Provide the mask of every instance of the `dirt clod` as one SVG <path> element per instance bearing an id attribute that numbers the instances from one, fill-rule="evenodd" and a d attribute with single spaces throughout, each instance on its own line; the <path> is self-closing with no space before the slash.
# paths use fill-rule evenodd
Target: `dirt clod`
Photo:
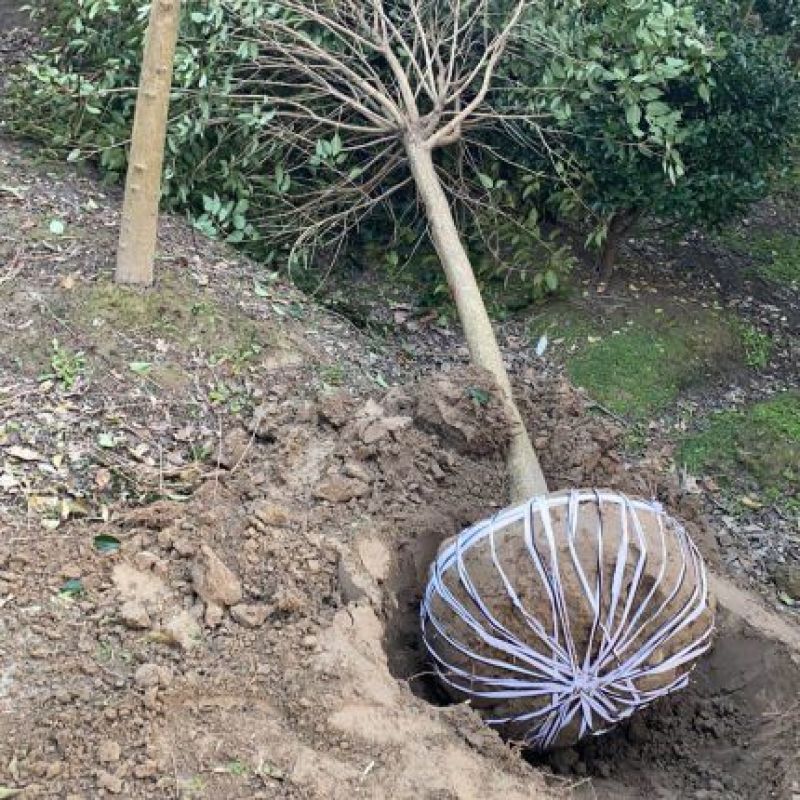
<path id="1" fill-rule="evenodd" d="M 99 770 L 97 774 L 97 783 L 99 788 L 107 791 L 112 794 L 116 795 L 121 793 L 124 785 L 122 779 L 118 776 L 110 773 L 104 770 Z"/>
<path id="2" fill-rule="evenodd" d="M 500 392 L 490 374 L 475 367 L 469 367 L 455 379 L 449 376 L 439 376 L 421 382 L 416 393 L 417 402 L 415 420 L 417 425 L 438 435 L 448 446 L 465 455 L 485 456 L 497 452 L 502 452 L 509 442 L 511 427 Z"/>
<path id="3" fill-rule="evenodd" d="M 173 677 L 172 670 L 166 666 L 154 663 L 145 663 L 138 667 L 134 675 L 134 681 L 138 687 L 145 689 L 153 687 L 160 687 L 165 688 L 171 684 Z"/>
<path id="4" fill-rule="evenodd" d="M 793 600 L 800 600 L 800 565 L 796 564 L 785 564 L 774 567 L 772 576 L 778 591 L 783 593 Z"/>
<path id="5" fill-rule="evenodd" d="M 249 628 L 255 628 L 259 627 L 265 623 L 270 612 L 270 607 L 265 605 L 251 604 L 241 604 L 233 606 L 230 610 L 231 617 L 239 624 Z"/>
<path id="6" fill-rule="evenodd" d="M 201 640 L 201 633 L 199 625 L 193 616 L 188 611 L 181 611 L 171 617 L 166 623 L 163 628 L 163 634 L 168 642 L 177 646 L 185 650 L 190 650 L 200 644 Z"/>
<path id="7" fill-rule="evenodd" d="M 152 626 L 152 621 L 148 612 L 144 605 L 138 601 L 132 600 L 123 604 L 120 610 L 120 617 L 123 623 L 128 627 L 132 629 L 146 629 Z"/>
<path id="8" fill-rule="evenodd" d="M 350 478 L 343 475 L 333 475 L 318 484 L 314 491 L 314 497 L 333 503 L 346 503 L 354 499 L 367 496 L 370 492 L 369 484 L 356 478 Z"/>
<path id="9" fill-rule="evenodd" d="M 243 463 L 252 448 L 252 437 L 240 427 L 235 429 L 227 433 L 222 440 L 217 455 L 217 461 L 219 465 L 227 469 L 232 469 L 237 467 Z"/>
<path id="10" fill-rule="evenodd" d="M 192 577 L 194 589 L 198 596 L 206 602 L 227 607 L 239 603 L 242 598 L 242 586 L 238 578 L 222 561 L 210 546 L 204 544 L 201 548 L 192 570 Z"/>
<path id="11" fill-rule="evenodd" d="M 102 763 L 114 763 L 120 760 L 121 754 L 121 747 L 119 743 L 111 739 L 101 742 L 98 752 L 98 760 Z"/>

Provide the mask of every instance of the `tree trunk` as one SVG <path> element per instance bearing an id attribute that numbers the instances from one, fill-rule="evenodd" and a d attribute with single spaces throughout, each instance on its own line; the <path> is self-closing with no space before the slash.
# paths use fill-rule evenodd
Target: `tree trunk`
<path id="1" fill-rule="evenodd" d="M 406 150 L 418 193 L 423 202 L 433 241 L 454 298 L 473 362 L 491 373 L 503 392 L 515 427 L 507 460 L 513 502 L 520 502 L 548 492 L 545 479 L 519 411 L 514 401 L 509 377 L 466 251 L 460 238 L 450 207 L 434 165 L 431 149 L 409 135 L 406 140 Z"/>
<path id="2" fill-rule="evenodd" d="M 145 37 L 143 59 L 133 127 L 117 256 L 116 279 L 119 283 L 151 285 L 153 281 L 161 180 L 173 62 L 180 17 L 180 0 L 155 0 L 151 8 L 149 24 Z"/>
<path id="3" fill-rule="evenodd" d="M 613 214 L 609 222 L 607 234 L 600 253 L 600 277 L 603 282 L 609 280 L 613 274 L 618 256 L 620 242 L 638 220 L 640 216 L 640 212 L 633 210 L 628 210 Z"/>

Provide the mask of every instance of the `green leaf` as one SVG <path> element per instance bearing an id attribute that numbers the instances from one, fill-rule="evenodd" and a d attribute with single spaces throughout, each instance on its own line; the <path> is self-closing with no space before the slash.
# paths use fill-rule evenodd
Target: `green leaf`
<path id="1" fill-rule="evenodd" d="M 115 447 L 117 442 L 115 437 L 111 434 L 107 433 L 102 433 L 98 435 L 97 440 L 99 446 L 106 449 L 111 449 Z"/>
<path id="2" fill-rule="evenodd" d="M 555 291 L 559 285 L 559 281 L 558 276 L 553 270 L 549 270 L 544 273 L 544 280 L 545 284 L 550 291 Z"/>
<path id="3" fill-rule="evenodd" d="M 8 787 L 4 786 L 0 786 L 0 800 L 9 800 L 18 796 L 22 791 L 22 789 L 15 789 Z"/>
<path id="4" fill-rule="evenodd" d="M 66 598 L 74 598 L 84 593 L 84 587 L 80 579 L 70 579 L 65 582 L 59 591 L 59 596 Z"/>
<path id="5" fill-rule="evenodd" d="M 635 131 L 637 130 L 642 118 L 642 111 L 638 103 L 627 106 L 626 111 L 626 119 L 630 127 Z"/>
<path id="6" fill-rule="evenodd" d="M 61 236 L 65 230 L 65 224 L 62 220 L 58 219 L 52 219 L 49 224 L 49 229 L 52 234 Z"/>
<path id="7" fill-rule="evenodd" d="M 479 181 L 484 188 L 488 190 L 493 189 L 495 185 L 494 180 L 488 175 L 479 172 L 477 175 Z"/>
<path id="8" fill-rule="evenodd" d="M 488 404 L 490 399 L 490 394 L 479 387 L 471 386 L 467 388 L 467 393 L 471 400 L 472 400 L 479 405 L 484 406 Z"/>
<path id="9" fill-rule="evenodd" d="M 97 551 L 104 554 L 108 554 L 116 552 L 120 549 L 121 543 L 119 539 L 110 534 L 100 534 L 94 537 L 93 544 Z"/>
<path id="10" fill-rule="evenodd" d="M 151 363 L 142 361 L 135 361 L 129 363 L 129 369 L 135 373 L 141 376 L 145 376 L 151 371 L 152 365 Z"/>

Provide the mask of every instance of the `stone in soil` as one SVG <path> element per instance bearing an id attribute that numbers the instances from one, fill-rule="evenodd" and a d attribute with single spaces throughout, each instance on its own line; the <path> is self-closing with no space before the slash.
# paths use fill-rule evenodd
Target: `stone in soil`
<path id="1" fill-rule="evenodd" d="M 238 578 L 222 561 L 210 546 L 203 545 L 192 569 L 193 586 L 197 595 L 207 603 L 211 603 L 224 607 L 235 605 L 241 601 L 243 595 L 241 583 Z"/>

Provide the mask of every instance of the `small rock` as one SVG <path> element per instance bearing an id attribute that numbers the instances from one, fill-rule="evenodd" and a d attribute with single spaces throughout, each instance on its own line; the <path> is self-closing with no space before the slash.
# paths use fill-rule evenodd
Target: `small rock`
<path id="1" fill-rule="evenodd" d="M 135 601 L 128 601 L 121 606 L 120 613 L 120 617 L 122 621 L 128 628 L 137 629 L 145 629 L 150 628 L 152 623 L 148 611 L 142 603 Z"/>
<path id="2" fill-rule="evenodd" d="M 355 478 L 348 478 L 342 475 L 336 475 L 328 478 L 319 484 L 314 491 L 314 497 L 334 503 L 344 503 L 356 498 L 364 497 L 371 493 L 370 486 L 363 481 Z"/>
<path id="3" fill-rule="evenodd" d="M 120 760 L 121 752 L 121 746 L 115 740 L 107 739 L 100 744 L 98 751 L 98 760 L 102 763 L 114 763 Z"/>
<path id="4" fill-rule="evenodd" d="M 366 483 L 373 483 L 373 477 L 368 469 L 363 465 L 355 461 L 349 461 L 344 464 L 343 469 L 344 474 L 348 477 L 360 480 Z"/>
<path id="5" fill-rule="evenodd" d="M 97 772 L 97 781 L 100 788 L 106 790 L 112 794 L 119 794 L 122 792 L 123 782 L 121 778 L 103 770 Z"/>
<path id="6" fill-rule="evenodd" d="M 165 565 L 157 555 L 149 551 L 144 550 L 137 553 L 133 559 L 133 563 L 136 568 L 144 572 L 151 571 L 161 574 L 165 574 L 164 569 Z"/>
<path id="7" fill-rule="evenodd" d="M 159 765 L 155 760 L 149 759 L 140 764 L 136 765 L 133 772 L 135 777 L 140 780 L 147 779 L 154 777 L 159 773 Z"/>
<path id="8" fill-rule="evenodd" d="M 174 540 L 172 545 L 174 550 L 182 557 L 188 557 L 194 555 L 198 549 L 196 543 L 187 537 L 183 537 Z"/>
<path id="9" fill-rule="evenodd" d="M 388 576 L 391 564 L 391 555 L 387 547 L 378 539 L 368 538 L 359 541 L 357 547 L 358 553 L 365 569 L 372 578 L 378 581 L 384 581 Z"/>
<path id="10" fill-rule="evenodd" d="M 173 674 L 170 667 L 153 663 L 146 663 L 139 666 L 134 674 L 134 681 L 138 687 L 146 689 L 156 687 L 166 688 L 172 682 Z"/>
<path id="11" fill-rule="evenodd" d="M 208 545 L 203 545 L 192 570 L 192 577 L 195 591 L 199 597 L 208 603 L 215 603 L 224 607 L 236 605 L 242 600 L 242 586 L 237 576 L 228 568 Z"/>
<path id="12" fill-rule="evenodd" d="M 185 610 L 178 613 L 171 618 L 164 627 L 163 632 L 169 642 L 175 644 L 185 650 L 188 650 L 196 646 L 200 643 L 202 636 L 200 628 L 197 621 Z"/>
<path id="13" fill-rule="evenodd" d="M 270 501 L 264 501 L 256 505 L 253 511 L 256 518 L 266 525 L 278 527 L 283 527 L 291 522 L 291 514 L 286 508 Z"/>
<path id="14" fill-rule="evenodd" d="M 61 568 L 61 576 L 66 579 L 72 579 L 72 580 L 81 578 L 82 574 L 82 569 L 80 565 L 76 564 L 68 564 Z"/>
<path id="15" fill-rule="evenodd" d="M 231 617 L 238 623 L 246 627 L 253 628 L 259 627 L 264 624 L 271 610 L 269 606 L 253 604 L 239 604 L 231 608 Z"/>
<path id="16" fill-rule="evenodd" d="M 355 402 L 345 391 L 340 391 L 335 393 L 327 395 L 320 400 L 318 404 L 318 409 L 320 417 L 332 426 L 338 428 L 342 427 L 351 420 L 354 412 Z"/>
<path id="17" fill-rule="evenodd" d="M 209 627 L 214 628 L 218 627 L 222 622 L 224 614 L 223 608 L 215 603 L 208 602 L 206 605 L 204 617 L 205 624 Z"/>
<path id="18" fill-rule="evenodd" d="M 236 428 L 223 437 L 218 453 L 217 460 L 218 464 L 224 468 L 229 469 L 233 469 L 244 461 L 252 446 L 252 437 L 240 428 Z"/>
<path id="19" fill-rule="evenodd" d="M 412 424 L 413 420 L 410 417 L 399 416 L 395 417 L 381 417 L 370 421 L 364 425 L 360 433 L 360 437 L 363 443 L 369 445 L 376 443 L 390 434 L 408 427 Z"/>
<path id="20" fill-rule="evenodd" d="M 289 614 L 298 613 L 304 611 L 307 606 L 307 602 L 303 595 L 297 590 L 292 588 L 282 588 L 274 595 L 275 605 L 278 611 Z"/>
<path id="21" fill-rule="evenodd" d="M 156 540 L 160 548 L 165 549 L 169 549 L 173 544 L 175 534 L 175 530 L 171 528 L 166 528 L 158 532 Z"/>

